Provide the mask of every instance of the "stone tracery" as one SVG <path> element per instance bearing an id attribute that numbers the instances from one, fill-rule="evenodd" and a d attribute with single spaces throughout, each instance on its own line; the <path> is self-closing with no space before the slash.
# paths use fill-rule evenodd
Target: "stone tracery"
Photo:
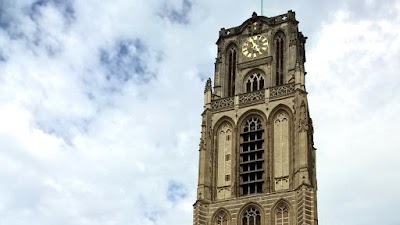
<path id="1" fill-rule="evenodd" d="M 289 212 L 289 208 L 286 203 L 282 202 L 276 207 L 275 212 L 275 224 L 273 225 L 289 225 L 290 223 Z"/>
<path id="2" fill-rule="evenodd" d="M 242 225 L 260 225 L 261 223 L 261 214 L 259 209 L 254 206 L 249 206 L 243 214 L 242 219 Z"/>
<path id="3" fill-rule="evenodd" d="M 229 225 L 228 218 L 228 216 L 226 212 L 221 210 L 215 217 L 214 222 L 215 225 Z"/>

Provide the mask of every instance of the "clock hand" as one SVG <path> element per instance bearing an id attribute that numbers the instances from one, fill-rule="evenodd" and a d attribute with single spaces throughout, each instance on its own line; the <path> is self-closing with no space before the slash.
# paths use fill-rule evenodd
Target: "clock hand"
<path id="1" fill-rule="evenodd" d="M 261 54 L 262 54 L 262 53 L 258 46 L 256 44 L 255 49 L 255 50 Z"/>
<path id="2" fill-rule="evenodd" d="M 256 44 L 252 38 L 250 38 L 250 42 L 251 42 L 253 46 L 253 50 L 254 49 L 261 54 L 262 54 L 261 50 L 260 50 L 258 45 Z"/>
<path id="3" fill-rule="evenodd" d="M 252 43 L 253 47 L 258 45 L 254 42 L 253 38 L 249 37 L 251 38 L 249 38 L 251 43 Z"/>

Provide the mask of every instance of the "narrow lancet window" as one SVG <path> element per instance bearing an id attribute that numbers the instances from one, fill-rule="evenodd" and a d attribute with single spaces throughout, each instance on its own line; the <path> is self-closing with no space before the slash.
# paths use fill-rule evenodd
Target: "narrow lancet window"
<path id="1" fill-rule="evenodd" d="M 273 146 L 274 154 L 273 152 L 274 158 L 273 156 L 274 164 L 274 171 L 275 183 L 274 181 L 275 190 L 284 190 L 289 188 L 289 128 L 289 117 L 287 113 L 281 110 L 275 117 L 273 123 L 274 121 L 273 128 Z"/>
<path id="2" fill-rule="evenodd" d="M 275 43 L 275 62 L 276 76 L 275 81 L 276 79 L 276 85 L 282 85 L 284 82 L 284 48 L 285 44 L 284 35 L 281 33 L 279 33 L 275 38 L 274 45 Z"/>
<path id="3" fill-rule="evenodd" d="M 214 225 L 229 225 L 228 220 L 228 216 L 226 212 L 222 211 L 220 211 L 216 216 L 215 218 Z"/>
<path id="4" fill-rule="evenodd" d="M 218 168 L 217 173 L 217 199 L 225 199 L 231 196 L 230 188 L 231 182 L 231 165 L 232 143 L 232 127 L 228 123 L 224 123 L 218 130 L 217 159 L 217 163 Z"/>
<path id="5" fill-rule="evenodd" d="M 228 51 L 228 96 L 234 96 L 235 94 L 235 86 L 236 70 L 237 56 L 237 52 L 235 48 L 233 47 L 231 47 Z"/>
<path id="6" fill-rule="evenodd" d="M 275 213 L 275 225 L 289 225 L 289 210 L 288 206 L 284 203 L 280 203 L 277 207 Z"/>

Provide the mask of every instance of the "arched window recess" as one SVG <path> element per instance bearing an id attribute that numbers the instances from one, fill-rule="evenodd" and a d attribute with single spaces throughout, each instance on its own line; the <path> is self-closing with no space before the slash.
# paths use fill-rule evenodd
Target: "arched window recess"
<path id="1" fill-rule="evenodd" d="M 275 76 L 276 86 L 284 84 L 284 67 L 285 53 L 284 55 L 285 49 L 285 38 L 284 33 L 280 31 L 276 34 L 274 38 L 275 56 L 275 67 L 276 73 L 275 71 Z"/>
<path id="2" fill-rule="evenodd" d="M 289 225 L 290 223 L 290 210 L 288 205 L 284 202 L 280 202 L 275 209 L 274 216 L 274 225 Z"/>
<path id="3" fill-rule="evenodd" d="M 263 181 L 264 169 L 264 130 L 262 126 L 262 121 L 257 116 L 253 116 L 246 120 L 241 131 L 240 158 L 240 195 L 246 195 L 258 193 L 262 193 L 264 180 Z"/>
<path id="4" fill-rule="evenodd" d="M 228 214 L 223 210 L 221 210 L 215 215 L 213 225 L 229 225 L 230 223 L 229 224 L 229 219 Z"/>
<path id="5" fill-rule="evenodd" d="M 261 213 L 259 208 L 252 205 L 250 206 L 248 206 L 246 210 L 243 213 L 241 220 L 241 225 L 261 225 Z"/>
<path id="6" fill-rule="evenodd" d="M 227 50 L 227 67 L 228 65 L 227 72 L 227 86 L 228 92 L 227 90 L 228 97 L 230 96 L 234 96 L 235 94 L 235 82 L 236 76 L 237 70 L 236 72 L 237 62 L 237 49 L 235 45 L 231 45 Z"/>
<path id="7" fill-rule="evenodd" d="M 257 73 L 254 73 L 249 76 L 248 77 L 245 82 L 246 88 L 246 93 L 247 93 L 264 89 L 265 85 L 265 79 L 263 74 L 259 72 L 255 72 Z"/>

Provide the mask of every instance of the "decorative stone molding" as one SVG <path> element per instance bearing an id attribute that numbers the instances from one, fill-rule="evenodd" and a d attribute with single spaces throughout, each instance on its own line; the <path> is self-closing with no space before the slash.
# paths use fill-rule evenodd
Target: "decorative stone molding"
<path id="1" fill-rule="evenodd" d="M 295 89 L 295 85 L 293 84 L 286 84 L 288 85 L 284 85 L 276 87 L 271 88 L 270 97 L 276 97 L 288 94 L 293 93 Z"/>
<path id="2" fill-rule="evenodd" d="M 272 61 L 272 57 L 270 56 L 265 56 L 267 57 L 257 58 L 259 59 L 254 59 L 238 63 L 238 69 L 243 70 L 241 69 L 252 68 L 257 67 L 263 65 L 270 65 L 270 64 Z"/>
<path id="3" fill-rule="evenodd" d="M 246 104 L 256 102 L 264 101 L 265 95 L 265 91 L 263 90 L 259 90 L 261 91 L 257 91 L 243 94 L 239 96 L 239 104 Z"/>
<path id="4" fill-rule="evenodd" d="M 287 177 L 283 177 L 285 178 L 276 178 L 275 181 L 275 190 L 279 191 L 280 190 L 285 190 L 289 189 L 289 178 Z"/>
<path id="5" fill-rule="evenodd" d="M 307 117 L 306 113 L 306 109 L 304 101 L 302 101 L 300 109 L 300 127 L 299 132 L 304 132 L 308 130 L 309 128 L 308 120 Z"/>
<path id="6" fill-rule="evenodd" d="M 228 108 L 233 108 L 234 104 L 234 97 L 229 97 L 225 98 L 219 99 L 212 101 L 212 109 L 215 111 Z"/>

